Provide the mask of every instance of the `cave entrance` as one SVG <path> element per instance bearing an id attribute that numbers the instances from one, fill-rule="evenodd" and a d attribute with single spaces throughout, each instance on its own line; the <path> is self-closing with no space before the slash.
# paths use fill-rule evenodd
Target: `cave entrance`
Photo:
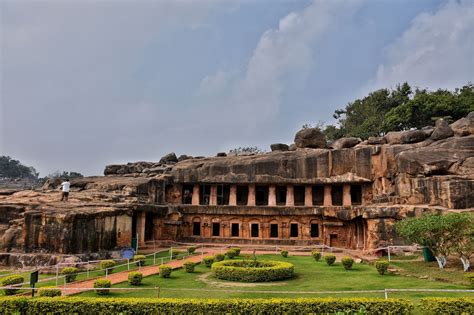
<path id="1" fill-rule="evenodd" d="M 234 237 L 239 237 L 239 223 L 232 223 L 231 226 L 231 236 Z"/>
<path id="2" fill-rule="evenodd" d="M 305 186 L 294 186 L 294 205 L 297 206 L 304 206 L 305 204 Z"/>
<path id="3" fill-rule="evenodd" d="M 182 204 L 192 204 L 192 197 L 193 189 L 193 185 L 185 184 L 182 189 Z"/>
<path id="4" fill-rule="evenodd" d="M 255 189 L 256 193 L 255 192 L 256 198 L 256 204 L 257 206 L 261 206 L 268 205 L 268 186 L 261 185 L 257 185 Z"/>
<path id="5" fill-rule="evenodd" d="M 352 184 L 351 187 L 350 191 L 351 197 L 351 203 L 354 205 L 361 205 L 362 201 L 362 186 L 359 184 Z"/>
<path id="6" fill-rule="evenodd" d="M 229 203 L 230 189 L 230 185 L 218 184 L 217 187 L 217 205 L 228 205 Z"/>
<path id="7" fill-rule="evenodd" d="M 332 205 L 338 206 L 342 206 L 343 202 L 343 189 L 342 185 L 334 185 L 333 184 L 331 193 L 332 195 Z"/>
<path id="8" fill-rule="evenodd" d="M 278 224 L 271 224 L 270 227 L 270 237 L 273 238 L 278 238 Z"/>
<path id="9" fill-rule="evenodd" d="M 323 205 L 324 203 L 324 186 L 322 185 L 313 185 L 312 188 L 312 195 L 313 205 Z"/>
<path id="10" fill-rule="evenodd" d="M 154 215 L 153 213 L 149 213 L 147 212 L 145 216 L 145 241 L 155 240 L 154 239 Z"/>
<path id="11" fill-rule="evenodd" d="M 211 185 L 207 184 L 202 184 L 200 187 L 200 196 L 199 201 L 200 199 L 200 205 L 209 205 L 210 201 L 211 187 Z"/>
<path id="12" fill-rule="evenodd" d="M 248 203 L 248 186 L 240 185 L 237 186 L 236 197 L 237 205 L 247 205 Z"/>
<path id="13" fill-rule="evenodd" d="M 276 204 L 280 206 L 284 206 L 286 205 L 287 187 L 285 186 L 276 186 Z"/>

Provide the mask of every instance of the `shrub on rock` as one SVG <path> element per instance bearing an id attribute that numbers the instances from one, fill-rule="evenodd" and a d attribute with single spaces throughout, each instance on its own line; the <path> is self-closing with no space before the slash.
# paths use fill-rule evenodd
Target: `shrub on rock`
<path id="1" fill-rule="evenodd" d="M 214 262 L 215 260 L 214 256 L 205 256 L 203 259 L 203 261 L 205 265 L 205 266 L 210 268 Z"/>
<path id="2" fill-rule="evenodd" d="M 352 268 L 354 261 L 354 259 L 350 257 L 343 257 L 341 261 L 343 266 L 345 270 L 350 270 Z"/>
<path id="3" fill-rule="evenodd" d="M 319 251 L 313 250 L 312 252 L 312 256 L 316 261 L 320 261 L 321 257 L 321 253 Z"/>
<path id="4" fill-rule="evenodd" d="M 389 266 L 389 262 L 385 260 L 380 260 L 375 263 L 375 266 L 377 270 L 380 275 L 384 275 L 387 271 Z"/>
<path id="5" fill-rule="evenodd" d="M 327 265 L 331 266 L 332 265 L 334 264 L 336 260 L 336 256 L 331 254 L 326 254 L 328 255 L 324 255 L 324 260 L 326 261 Z"/>
<path id="6" fill-rule="evenodd" d="M 141 284 L 143 276 L 143 274 L 139 272 L 130 272 L 128 275 L 128 282 L 130 285 L 137 286 Z"/>
<path id="7" fill-rule="evenodd" d="M 3 278 L 2 278 L 0 283 L 2 287 L 17 286 L 21 286 L 21 285 L 24 281 L 24 277 L 20 275 L 15 274 L 13 275 L 7 276 Z M 4 289 L 4 294 L 7 295 L 14 295 L 20 289 Z"/>
<path id="8" fill-rule="evenodd" d="M 96 290 L 96 293 L 99 295 L 108 295 L 110 292 L 111 291 L 106 289 L 109 288 L 111 288 L 112 283 L 111 282 L 109 279 L 97 279 L 94 283 L 94 288 L 99 289 L 101 290 Z"/>
<path id="9" fill-rule="evenodd" d="M 74 282 L 76 279 L 78 271 L 78 268 L 74 267 L 67 267 L 63 269 L 62 268 L 61 274 L 64 275 L 66 284 L 67 283 Z"/>
<path id="10" fill-rule="evenodd" d="M 169 278 L 171 274 L 172 270 L 172 268 L 168 266 L 164 265 L 161 265 L 159 269 L 159 274 L 161 278 Z"/>
<path id="11" fill-rule="evenodd" d="M 38 290 L 38 296 L 43 297 L 52 297 L 61 296 L 62 293 L 60 289 L 59 288 L 51 287 L 43 287 Z"/>

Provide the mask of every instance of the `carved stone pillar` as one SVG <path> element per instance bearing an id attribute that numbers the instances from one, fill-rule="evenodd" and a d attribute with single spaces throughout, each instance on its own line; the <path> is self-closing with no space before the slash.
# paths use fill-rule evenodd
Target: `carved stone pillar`
<path id="1" fill-rule="evenodd" d="M 312 185 L 306 185 L 305 188 L 305 206 L 307 207 L 311 207 L 313 206 L 312 191 Z"/>
<path id="2" fill-rule="evenodd" d="M 332 206 L 332 186 L 330 185 L 325 185 L 324 188 L 324 206 Z"/>
<path id="3" fill-rule="evenodd" d="M 248 206 L 255 206 L 256 204 L 255 188 L 255 184 L 250 184 L 248 187 Z"/>
<path id="4" fill-rule="evenodd" d="M 229 205 L 234 206 L 238 205 L 237 204 L 237 185 L 231 185 L 230 187 L 229 204 Z"/>
<path id="5" fill-rule="evenodd" d="M 195 184 L 193 187 L 192 201 L 192 205 L 199 205 L 200 201 L 199 200 L 200 190 L 200 186 L 199 184 Z"/>
<path id="6" fill-rule="evenodd" d="M 286 202 L 286 206 L 294 206 L 294 190 L 293 185 L 287 185 L 287 191 Z"/>
<path id="7" fill-rule="evenodd" d="M 352 205 L 351 196 L 351 185 L 349 184 L 344 184 L 343 187 L 343 206 L 350 206 Z"/>
<path id="8" fill-rule="evenodd" d="M 268 206 L 276 206 L 276 186 L 274 185 L 269 185 L 268 202 Z"/>
<path id="9" fill-rule="evenodd" d="M 137 213 L 137 223 L 138 243 L 140 244 L 144 244 L 145 242 L 145 229 L 146 213 L 143 211 L 141 211 Z"/>

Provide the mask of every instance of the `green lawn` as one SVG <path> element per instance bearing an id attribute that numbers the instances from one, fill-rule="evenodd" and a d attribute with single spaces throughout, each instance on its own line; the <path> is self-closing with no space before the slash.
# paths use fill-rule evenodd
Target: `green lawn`
<path id="1" fill-rule="evenodd" d="M 305 294 L 300 291 L 380 290 L 393 288 L 424 289 L 468 289 L 467 283 L 449 283 L 428 279 L 421 279 L 394 274 L 380 276 L 372 265 L 362 264 L 355 264 L 352 270 L 348 271 L 344 270 L 341 264 L 337 263 L 333 266 L 327 266 L 325 262 L 315 262 L 312 257 L 304 256 L 295 256 L 284 258 L 278 255 L 259 255 L 258 259 L 269 259 L 287 261 L 295 264 L 296 278 L 289 280 L 264 284 L 258 284 L 243 285 L 215 279 L 210 273 L 210 269 L 201 265 L 197 266 L 195 273 L 186 273 L 183 269 L 174 271 L 169 279 L 160 278 L 156 275 L 144 278 L 140 288 L 150 288 L 150 290 L 112 292 L 108 297 L 157 297 L 157 291 L 155 287 L 160 287 L 160 297 L 189 298 L 236 298 L 303 297 L 325 297 L 329 296 L 346 297 L 384 297 L 383 293 L 317 294 Z M 474 297 L 472 293 L 389 293 L 389 297 L 402 297 L 417 300 L 422 297 L 433 296 L 470 296 Z M 115 287 L 130 288 L 129 284 L 125 282 L 113 286 Z M 91 291 L 80 294 L 82 296 L 96 296 L 95 292 Z M 417 267 L 421 274 L 423 271 L 423 265 Z M 397 264 L 410 264 L 414 262 L 397 262 Z M 239 292 L 235 290 L 243 290 L 252 292 Z M 251 291 L 271 291 L 264 293 Z"/>

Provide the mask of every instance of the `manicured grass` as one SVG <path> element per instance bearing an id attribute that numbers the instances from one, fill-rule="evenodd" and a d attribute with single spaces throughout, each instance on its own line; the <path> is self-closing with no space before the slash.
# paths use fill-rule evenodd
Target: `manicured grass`
<path id="1" fill-rule="evenodd" d="M 421 279 L 393 274 L 379 275 L 374 266 L 365 264 L 354 264 L 353 269 L 346 271 L 339 262 L 332 266 L 328 266 L 324 261 L 316 262 L 312 257 L 304 256 L 291 256 L 285 259 L 279 255 L 259 255 L 257 259 L 268 259 L 286 261 L 294 264 L 296 275 L 294 279 L 277 282 L 272 282 L 265 285 L 257 284 L 244 285 L 227 281 L 218 280 L 209 275 L 210 269 L 202 265 L 196 266 L 196 273 L 187 273 L 182 269 L 173 271 L 169 279 L 160 278 L 156 275 L 144 278 L 140 288 L 150 288 L 150 290 L 112 292 L 108 297 L 157 297 L 156 287 L 160 288 L 160 297 L 187 298 L 259 298 L 282 297 L 325 297 L 329 296 L 346 297 L 384 297 L 383 293 L 318 294 L 305 294 L 300 291 L 382 290 L 386 289 L 468 289 L 468 285 L 448 283 L 426 279 Z M 474 296 L 474 294 L 462 293 L 389 293 L 389 297 L 402 297 L 417 300 L 422 297 L 433 296 L 448 296 L 452 297 L 469 296 Z M 113 286 L 115 287 L 132 288 L 125 282 Z M 80 294 L 82 296 L 96 296 L 95 292 L 91 291 Z M 265 293 L 255 292 L 239 292 L 235 290 L 256 291 L 270 291 Z M 178 289 L 196 289 L 194 290 L 176 290 Z M 217 290 L 211 292 L 205 290 Z M 282 294 L 281 291 L 289 291 Z"/>

